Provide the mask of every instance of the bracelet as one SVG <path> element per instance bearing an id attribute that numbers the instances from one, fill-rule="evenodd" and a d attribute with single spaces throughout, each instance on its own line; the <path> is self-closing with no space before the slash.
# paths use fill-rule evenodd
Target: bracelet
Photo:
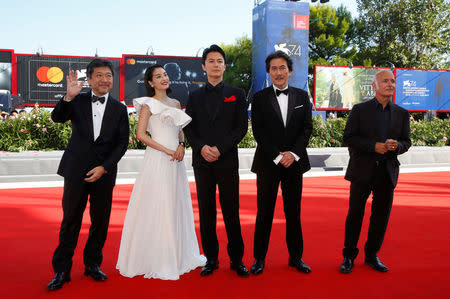
<path id="1" fill-rule="evenodd" d="M 179 141 L 179 145 L 183 146 L 184 148 L 185 146 L 185 142 L 181 141 Z"/>

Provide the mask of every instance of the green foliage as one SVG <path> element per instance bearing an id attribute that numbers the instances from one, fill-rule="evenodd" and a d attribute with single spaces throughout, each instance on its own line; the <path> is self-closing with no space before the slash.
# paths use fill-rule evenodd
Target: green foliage
<path id="1" fill-rule="evenodd" d="M 55 123 L 51 120 L 49 112 L 40 110 L 39 114 L 29 114 L 23 117 L 6 121 L 0 122 L 0 150 L 13 152 L 31 150 L 61 150 L 65 148 L 71 135 L 71 125 Z"/>
<path id="2" fill-rule="evenodd" d="M 350 13 L 345 7 L 341 6 L 336 10 L 329 5 L 310 6 L 310 11 L 309 46 L 310 50 L 309 57 L 309 73 L 313 73 L 313 68 L 315 64 L 329 65 L 333 64 L 338 65 L 349 65 L 349 62 L 344 59 L 351 60 L 356 52 L 355 47 L 352 47 L 349 42 L 352 40 L 354 33 L 353 24 L 353 20 Z"/>
<path id="3" fill-rule="evenodd" d="M 147 146 L 140 141 L 139 141 L 136 136 L 136 132 L 138 121 L 138 117 L 134 116 L 129 117 L 129 124 L 130 132 L 128 149 L 145 149 L 146 147 Z"/>
<path id="4" fill-rule="evenodd" d="M 450 50 L 450 2 L 446 0 L 357 0 L 358 7 L 360 14 L 356 24 L 356 30 L 355 41 L 359 49 L 359 53 L 356 63 L 361 64 L 365 61 L 371 60 L 376 66 L 388 66 L 389 62 L 393 63 L 396 67 L 419 68 L 432 68 L 436 65 L 441 68 L 450 68 L 449 54 Z"/>
<path id="5" fill-rule="evenodd" d="M 321 117 L 318 115 L 313 117 L 313 130 L 308 147 L 314 148 L 327 147 L 339 147 L 343 146 L 342 141 L 342 137 L 343 131 L 345 127 L 346 119 L 341 118 L 333 119 L 326 119 L 324 122 Z"/>
<path id="6" fill-rule="evenodd" d="M 245 136 L 244 137 L 238 145 L 239 148 L 255 148 L 256 146 L 256 142 L 254 138 L 252 130 L 250 125 L 248 130 Z"/>
<path id="7" fill-rule="evenodd" d="M 354 21 L 350 13 L 343 5 L 336 9 L 329 5 L 318 5 L 316 6 L 310 6 L 309 48 L 309 62 L 308 67 L 309 79 L 309 87 L 311 91 L 313 87 L 312 75 L 315 65 L 339 65 L 348 66 L 352 62 L 357 52 L 353 42 L 355 38 L 356 32 Z"/>
<path id="8" fill-rule="evenodd" d="M 411 135 L 412 145 L 417 146 L 441 146 L 450 145 L 450 119 L 441 119 L 435 118 L 431 121 L 411 121 Z"/>
<path id="9" fill-rule="evenodd" d="M 0 122 L 0 151 L 6 151 L 15 152 L 33 150 L 64 150 L 71 135 L 71 126 L 69 121 L 63 124 L 53 122 L 50 117 L 50 112 L 42 111 L 37 115 L 28 114 L 26 117 Z M 436 118 L 432 121 L 419 121 L 411 120 L 411 136 L 412 144 L 416 146 L 450 146 L 450 119 L 440 119 Z M 308 147 L 314 148 L 325 147 L 339 147 L 343 146 L 342 137 L 346 122 L 346 118 L 326 119 L 324 122 L 320 116 L 315 116 L 313 119 L 313 130 Z M 136 139 L 137 118 L 133 116 L 129 118 L 130 126 L 130 136 L 129 149 L 146 149 L 145 145 Z M 253 148 L 257 146 L 253 136 L 251 126 L 249 126 L 248 132 L 238 146 L 241 148 Z"/>
<path id="10" fill-rule="evenodd" d="M 239 87 L 244 89 L 248 93 L 250 89 L 251 84 L 252 64 L 252 42 L 246 35 L 236 40 L 236 44 L 228 45 L 221 45 L 226 55 L 226 70 L 224 74 L 224 81 L 233 86 Z"/>

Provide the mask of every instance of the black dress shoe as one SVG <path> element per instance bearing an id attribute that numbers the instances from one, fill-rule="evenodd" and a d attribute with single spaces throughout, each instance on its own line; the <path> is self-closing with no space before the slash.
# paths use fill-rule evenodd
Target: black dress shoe
<path id="1" fill-rule="evenodd" d="M 353 259 L 352 259 L 348 257 L 344 257 L 344 259 L 339 269 L 340 272 L 346 274 L 351 273 L 354 263 Z"/>
<path id="2" fill-rule="evenodd" d="M 211 275 L 214 271 L 214 270 L 218 269 L 219 266 L 218 261 L 212 260 L 208 260 L 205 265 L 202 269 L 200 275 L 202 276 L 206 276 Z"/>
<path id="3" fill-rule="evenodd" d="M 251 273 L 255 275 L 261 274 L 263 271 L 265 265 L 265 261 L 262 259 L 255 259 L 255 260 L 252 266 L 251 267 Z"/>
<path id="4" fill-rule="evenodd" d="M 242 262 L 230 262 L 230 267 L 233 271 L 234 269 L 238 275 L 242 277 L 247 277 L 251 274 L 249 272 Z"/>
<path id="5" fill-rule="evenodd" d="M 94 280 L 99 281 L 104 281 L 108 279 L 107 275 L 97 266 L 87 267 L 86 265 L 84 275 L 92 277 Z"/>
<path id="6" fill-rule="evenodd" d="M 386 272 L 388 271 L 388 267 L 387 267 L 381 262 L 377 256 L 373 257 L 368 257 L 366 256 L 365 260 L 365 264 L 369 266 L 370 266 L 377 271 L 382 272 Z"/>
<path id="7" fill-rule="evenodd" d="M 311 268 L 306 264 L 304 263 L 302 259 L 296 260 L 292 260 L 294 259 L 289 258 L 289 266 L 295 267 L 299 272 L 305 273 L 309 273 L 311 272 Z"/>
<path id="8" fill-rule="evenodd" d="M 62 288 L 63 284 L 72 280 L 69 273 L 63 272 L 59 272 L 55 274 L 55 275 L 48 285 L 47 284 L 47 289 L 51 291 L 56 290 Z"/>

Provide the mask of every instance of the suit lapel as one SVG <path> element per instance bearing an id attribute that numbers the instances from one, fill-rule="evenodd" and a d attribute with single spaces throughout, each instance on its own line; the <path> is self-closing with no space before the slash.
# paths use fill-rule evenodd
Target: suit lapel
<path id="1" fill-rule="evenodd" d="M 288 109 L 287 114 L 286 127 L 288 127 L 289 122 L 291 118 L 295 105 L 296 95 L 293 89 L 291 88 L 289 88 L 288 97 Z"/>
<path id="2" fill-rule="evenodd" d="M 271 86 L 268 91 L 269 95 L 269 100 L 271 103 L 277 115 L 283 126 L 284 128 L 284 123 L 283 121 L 281 112 L 279 104 L 273 88 L 273 86 Z"/>
<path id="3" fill-rule="evenodd" d="M 83 109 L 85 112 L 86 124 L 87 122 L 88 128 L 88 132 L 90 135 L 90 140 L 94 140 L 93 122 L 92 111 L 92 105 L 90 99 L 91 95 L 91 91 L 89 91 L 86 95 L 84 100 L 82 100 Z"/>

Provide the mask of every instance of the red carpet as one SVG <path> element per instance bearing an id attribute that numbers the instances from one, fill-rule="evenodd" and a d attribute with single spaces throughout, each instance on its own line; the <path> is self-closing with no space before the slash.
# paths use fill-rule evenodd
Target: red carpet
<path id="1" fill-rule="evenodd" d="M 379 255 L 390 268 L 389 273 L 379 273 L 364 265 L 362 254 L 357 258 L 353 274 L 345 275 L 338 273 L 342 250 L 349 184 L 341 177 L 305 178 L 302 208 L 302 220 L 305 244 L 304 259 L 313 269 L 310 275 L 301 274 L 287 265 L 288 256 L 284 238 L 285 229 L 281 197 L 278 202 L 265 271 L 262 275 L 242 279 L 230 271 L 226 254 L 226 237 L 223 224 L 219 219 L 218 231 L 220 242 L 220 269 L 210 277 L 200 277 L 198 268 L 177 281 L 164 281 L 139 277 L 131 279 L 120 276 L 115 267 L 123 222 L 132 185 L 118 185 L 115 190 L 109 237 L 104 249 L 104 262 L 101 268 L 110 276 L 108 281 L 99 283 L 83 276 L 82 253 L 89 226 L 89 218 L 86 212 L 78 247 L 75 253 L 72 280 L 57 292 L 46 292 L 45 287 L 52 276 L 51 257 L 57 243 L 59 226 L 61 219 L 61 202 L 62 188 L 13 189 L 0 190 L 0 247 L 1 261 L 0 282 L 2 298 L 234 298 L 400 298 L 448 298 L 450 291 L 450 172 L 401 174 L 395 196 L 391 219 L 383 248 Z M 241 214 L 243 234 L 246 247 L 244 259 L 245 264 L 250 268 L 252 261 L 252 245 L 256 206 L 256 188 L 254 180 L 241 182 Z M 360 249 L 366 240 L 369 210 L 368 206 L 360 242 Z M 191 184 L 192 195 L 195 200 L 195 186 Z M 193 209 L 197 213 L 196 200 Z"/>

